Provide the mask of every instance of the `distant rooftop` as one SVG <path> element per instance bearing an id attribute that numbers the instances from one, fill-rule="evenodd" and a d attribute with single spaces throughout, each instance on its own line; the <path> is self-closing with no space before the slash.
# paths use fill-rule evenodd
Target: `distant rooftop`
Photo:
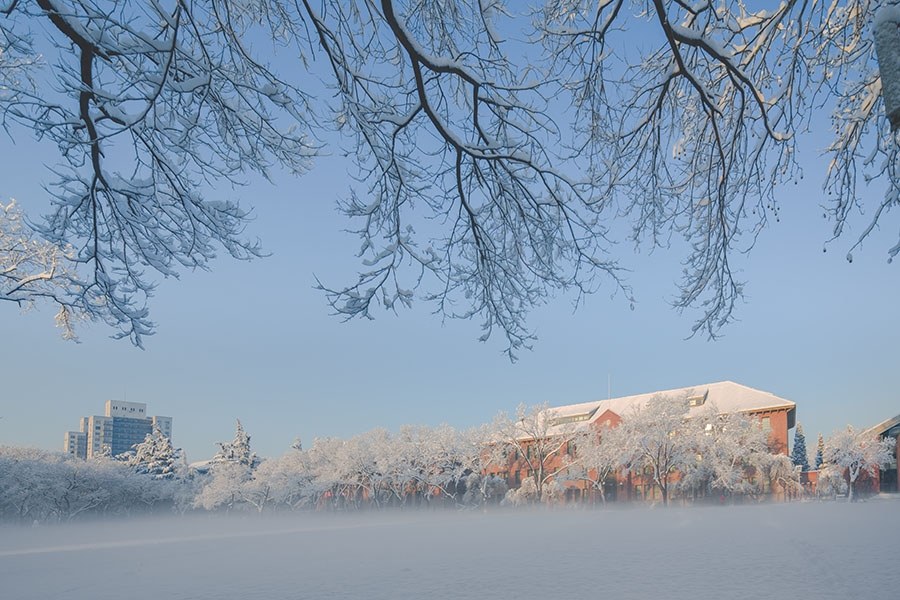
<path id="1" fill-rule="evenodd" d="M 894 417 L 886 420 L 866 430 L 866 433 L 872 433 L 879 436 L 887 434 L 888 432 L 896 427 L 900 426 L 900 414 Z M 891 431 L 892 437 L 896 436 Z"/>
<path id="2" fill-rule="evenodd" d="M 714 404 L 720 413 L 750 413 L 776 409 L 796 410 L 796 403 L 767 392 L 729 381 L 718 382 L 609 399 L 555 407 L 550 408 L 551 417 L 556 424 L 577 423 L 586 425 L 595 421 L 608 410 L 624 418 L 631 412 L 642 407 L 654 396 L 663 396 L 673 398 L 688 397 L 691 412 L 698 411 L 705 405 Z M 793 417 L 789 421 L 789 427 L 793 426 Z"/>

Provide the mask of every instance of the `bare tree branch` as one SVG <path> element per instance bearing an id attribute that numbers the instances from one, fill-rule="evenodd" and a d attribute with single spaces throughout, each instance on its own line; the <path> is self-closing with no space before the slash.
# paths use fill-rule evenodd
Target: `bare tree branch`
<path id="1" fill-rule="evenodd" d="M 345 318 L 372 317 L 378 304 L 393 311 L 422 297 L 444 317 L 481 318 L 485 340 L 497 329 L 505 336 L 510 357 L 533 340 L 526 315 L 558 291 L 574 291 L 579 300 L 602 286 L 633 300 L 611 245 L 624 239 L 640 247 L 675 249 L 685 254 L 675 308 L 700 312 L 692 331 L 714 338 L 733 317 L 744 291 L 736 255 L 751 250 L 760 232 L 780 213 L 775 190 L 802 175 L 795 155 L 815 113 L 832 111 L 834 134 L 825 186 L 836 239 L 865 208 L 870 213 L 847 258 L 898 203 L 897 139 L 885 119 L 871 35 L 875 0 L 787 0 L 769 9 L 752 10 L 741 0 L 655 0 L 638 6 L 619 0 L 545 0 L 513 13 L 496 0 L 292 0 L 118 3 L 105 0 L 14 0 L 0 3 L 0 117 L 7 132 L 22 127 L 56 144 L 62 161 L 52 169 L 53 211 L 38 229 L 52 244 L 75 247 L 86 311 L 101 297 L 105 318 L 136 343 L 153 330 L 145 309 L 156 276 L 175 277 L 185 268 L 205 267 L 220 248 L 241 260 L 261 255 L 260 245 L 243 234 L 250 213 L 236 203 L 206 197 L 216 185 L 240 185 L 250 172 L 266 175 L 273 164 L 302 173 L 317 148 L 310 140 L 339 138 L 357 168 L 356 181 L 341 205 L 360 239 L 361 272 L 349 285 L 318 281 L 335 313 Z M 297 76 L 291 81 L 261 60 L 252 43 L 261 39 L 297 53 Z M 874 181 L 886 187 L 884 199 L 875 207 L 862 207 L 860 189 Z M 308 82 L 321 77 L 334 89 L 334 100 L 312 97 Z M 46 65 L 40 51 L 48 42 L 58 49 L 55 65 Z M 643 38 L 638 48 L 627 35 Z"/>

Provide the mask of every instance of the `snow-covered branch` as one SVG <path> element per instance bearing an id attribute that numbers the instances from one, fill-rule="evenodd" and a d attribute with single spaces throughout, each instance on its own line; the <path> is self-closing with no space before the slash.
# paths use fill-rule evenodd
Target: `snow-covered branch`
<path id="1" fill-rule="evenodd" d="M 145 306 L 156 281 L 208 263 L 220 250 L 243 260 L 262 255 L 260 244 L 244 234 L 250 211 L 237 203 L 211 197 L 217 185 L 238 185 L 251 173 L 266 175 L 274 165 L 301 174 L 321 142 L 339 144 L 355 165 L 355 181 L 341 205 L 361 240 L 359 273 L 353 282 L 318 281 L 336 313 L 345 318 L 372 317 L 379 305 L 391 311 L 422 297 L 444 316 L 482 319 L 484 338 L 502 331 L 510 356 L 531 342 L 527 313 L 561 290 L 586 295 L 602 285 L 632 301 L 612 244 L 623 239 L 654 248 L 684 244 L 684 268 L 675 307 L 700 312 L 692 331 L 714 337 L 732 318 L 745 288 L 736 274 L 735 254 L 752 248 L 760 232 L 779 212 L 775 191 L 802 176 L 796 154 L 815 113 L 832 111 L 834 135 L 825 182 L 835 237 L 841 236 L 861 208 L 870 216 L 850 247 L 861 244 L 899 199 L 898 142 L 883 111 L 885 87 L 874 54 L 874 34 L 895 40 L 895 10 L 875 0 L 786 0 L 766 9 L 752 9 L 740 0 L 697 2 L 654 0 L 638 6 L 621 0 L 551 0 L 507 7 L 494 0 L 314 0 L 192 3 L 176 0 L 124 3 L 105 0 L 21 0 L 0 5 L 0 114 L 7 133 L 23 129 L 55 144 L 60 156 L 52 168 L 53 211 L 39 228 L 46 240 L 72 250 L 84 288 L 83 310 L 102 305 L 102 317 L 137 344 L 153 329 Z M 262 57 L 258 40 L 297 54 L 291 69 L 280 71 Z M 861 207 L 861 187 L 878 180 L 886 189 L 875 207 Z M 313 80 L 326 82 L 334 94 L 314 93 Z"/>

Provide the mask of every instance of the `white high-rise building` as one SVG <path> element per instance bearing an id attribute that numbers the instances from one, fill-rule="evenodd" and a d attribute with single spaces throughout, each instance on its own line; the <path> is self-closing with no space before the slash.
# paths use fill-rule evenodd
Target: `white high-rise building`
<path id="1" fill-rule="evenodd" d="M 64 451 L 79 458 L 86 459 L 87 455 L 87 437 L 85 432 L 81 431 L 70 431 L 65 433 Z"/>
<path id="2" fill-rule="evenodd" d="M 158 427 L 164 435 L 171 440 L 172 432 L 172 418 L 164 416 L 148 416 L 146 403 L 140 403 L 108 400 L 105 404 L 105 414 L 83 417 L 80 422 L 80 431 L 71 431 L 66 433 L 64 451 L 80 458 L 90 458 L 107 452 L 112 456 L 124 453 L 145 439 L 146 435 Z"/>

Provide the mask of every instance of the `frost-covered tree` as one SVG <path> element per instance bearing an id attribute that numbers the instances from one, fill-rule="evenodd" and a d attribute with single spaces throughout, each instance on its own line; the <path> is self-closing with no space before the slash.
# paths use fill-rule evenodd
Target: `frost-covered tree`
<path id="1" fill-rule="evenodd" d="M 505 496 L 508 491 L 508 485 L 505 479 L 491 474 L 472 473 L 466 477 L 465 482 L 466 490 L 463 496 L 462 503 L 467 506 L 483 506 L 501 501 Z"/>
<path id="2" fill-rule="evenodd" d="M 135 472 L 149 475 L 156 479 L 172 479 L 176 477 L 177 453 L 169 438 L 163 434 L 159 427 L 154 426 L 152 433 L 148 434 L 143 442 L 135 445 L 132 451 L 128 455 L 126 462 Z"/>
<path id="3" fill-rule="evenodd" d="M 244 234 L 250 210 L 222 197 L 214 185 L 242 183 L 253 173 L 267 174 L 275 166 L 302 173 L 321 144 L 341 146 L 355 164 L 357 181 L 340 205 L 360 235 L 362 266 L 355 282 L 321 284 L 335 310 L 346 317 L 371 316 L 377 306 L 408 305 L 418 294 L 447 316 L 482 318 L 486 336 L 499 329 L 512 352 L 530 343 L 527 312 L 561 289 L 590 294 L 603 283 L 630 301 L 632 296 L 612 249 L 621 236 L 656 248 L 682 237 L 687 253 L 677 306 L 701 311 L 693 331 L 713 336 L 730 320 L 743 291 L 732 261 L 778 213 L 778 186 L 799 179 L 799 140 L 822 109 L 831 112 L 833 135 L 824 182 L 836 238 L 860 211 L 871 215 L 851 245 L 857 248 L 899 199 L 898 145 L 884 113 L 883 86 L 872 40 L 891 30 L 891 5 L 873 0 L 789 0 L 762 10 L 738 0 L 716 2 L 541 0 L 505 5 L 496 0 L 303 0 L 113 2 L 109 0 L 1 0 L 0 5 L 0 109 L 5 130 L 14 136 L 33 133 L 58 149 L 47 183 L 53 208 L 38 230 L 58 248 L 72 248 L 84 286 L 67 290 L 67 304 L 106 320 L 138 344 L 153 328 L 146 306 L 156 276 L 177 276 L 182 270 L 207 266 L 217 251 L 247 259 L 261 254 L 259 243 Z M 872 181 L 884 187 L 884 199 L 864 208 L 861 187 Z"/>
<path id="4" fill-rule="evenodd" d="M 820 498 L 828 498 L 832 499 L 836 498 L 838 494 L 845 494 L 848 490 L 848 485 L 843 470 L 837 466 L 824 463 L 819 471 L 816 488 L 816 496 Z"/>
<path id="5" fill-rule="evenodd" d="M 231 442 L 218 442 L 219 449 L 210 462 L 210 477 L 194 500 L 193 505 L 210 511 L 222 507 L 228 510 L 236 508 L 243 502 L 242 490 L 253 477 L 253 472 L 260 464 L 260 460 L 250 447 L 250 435 L 245 432 L 240 420 L 236 420 L 235 436 Z M 266 501 L 262 501 L 263 507 Z"/>
<path id="6" fill-rule="evenodd" d="M 66 454 L 31 449 L 0 446 L 0 521 L 14 521 L 28 524 L 49 521 L 70 521 L 90 515 L 96 516 L 130 514 L 159 507 L 170 507 L 176 490 L 169 482 L 156 480 L 137 474 L 123 462 L 106 459 L 83 461 Z"/>
<path id="7" fill-rule="evenodd" d="M 55 305 L 57 309 L 56 323 L 62 330 L 64 339 L 75 339 L 74 323 L 86 314 L 83 307 L 73 301 L 72 296 L 81 292 L 81 287 L 75 276 L 75 264 L 73 260 L 73 250 L 67 246 L 60 247 L 39 238 L 24 225 L 22 213 L 13 201 L 6 204 L 0 203 L 0 301 L 13 302 L 24 309 L 42 301 Z M 91 310 L 100 313 L 102 305 Z"/>
<path id="8" fill-rule="evenodd" d="M 241 501 L 254 509 L 259 513 L 263 513 L 266 509 L 276 505 L 283 490 L 282 486 L 286 483 L 285 481 L 282 461 L 276 459 L 262 461 L 259 467 L 252 472 L 250 476 L 241 481 L 238 491 L 238 495 Z"/>
<path id="9" fill-rule="evenodd" d="M 554 479 L 568 468 L 574 459 L 568 450 L 578 437 L 577 429 L 570 423 L 559 423 L 553 410 L 545 404 L 528 407 L 523 404 L 518 407 L 514 419 L 502 412 L 498 414 L 493 423 L 489 446 L 491 464 L 502 466 L 506 470 L 518 470 L 524 472 L 522 480 L 530 479 L 528 497 L 539 503 L 545 500 L 545 491 Z"/>
<path id="10" fill-rule="evenodd" d="M 357 461 L 352 459 L 358 456 L 362 458 L 356 451 L 355 445 L 351 441 L 334 438 L 315 438 L 308 451 L 311 468 L 317 491 L 318 498 L 317 503 L 323 508 L 339 509 L 348 506 L 360 507 L 362 496 L 369 491 L 365 478 L 358 474 Z"/>
<path id="11" fill-rule="evenodd" d="M 400 490 L 400 502 L 405 504 L 413 497 L 428 503 L 436 499 L 445 500 L 455 503 L 461 503 L 461 496 L 465 491 L 465 481 L 470 474 L 480 472 L 484 445 L 480 430 L 460 431 L 446 425 L 435 427 L 402 427 L 393 445 L 404 450 L 403 468 L 399 480 L 393 485 Z"/>
<path id="12" fill-rule="evenodd" d="M 618 470 L 627 465 L 631 453 L 625 436 L 628 430 L 601 424 L 599 431 L 591 428 L 579 433 L 574 439 L 578 459 L 566 471 L 566 478 L 577 480 L 586 481 L 592 489 L 599 492 L 603 505 L 607 503 L 606 490 L 607 483 L 611 481 L 615 484 L 615 475 Z"/>
<path id="13" fill-rule="evenodd" d="M 815 457 L 815 469 L 818 470 L 823 466 L 824 462 L 825 444 L 823 435 L 820 433 L 818 436 L 817 447 Z"/>
<path id="14" fill-rule="evenodd" d="M 782 454 L 769 455 L 769 459 L 763 464 L 761 471 L 762 476 L 767 478 L 771 487 L 777 486 L 781 488 L 787 497 L 801 494 L 803 490 L 800 480 L 801 468 L 793 463 L 790 457 Z"/>
<path id="15" fill-rule="evenodd" d="M 301 450 L 294 447 L 283 456 L 263 461 L 253 473 L 252 478 L 241 487 L 241 495 L 245 502 L 254 507 L 260 513 L 267 507 L 295 510 L 315 507 L 317 498 L 314 478 L 308 455 Z"/>
<path id="16" fill-rule="evenodd" d="M 219 449 L 212 459 L 212 464 L 229 463 L 233 463 L 242 465 L 251 468 L 257 467 L 259 459 L 255 453 L 251 451 L 250 442 L 250 435 L 246 433 L 240 421 L 236 419 L 236 425 L 235 436 L 231 442 L 218 442 Z"/>
<path id="17" fill-rule="evenodd" d="M 92 459 L 103 460 L 107 459 L 111 459 L 114 457 L 112 455 L 111 444 L 105 443 L 101 445 L 99 452 L 93 453 Z"/>
<path id="18" fill-rule="evenodd" d="M 802 472 L 806 472 L 809 471 L 809 465 L 805 437 L 802 427 L 803 426 L 798 424 L 795 431 L 793 446 L 791 454 L 791 459 L 794 465 L 801 467 Z"/>
<path id="19" fill-rule="evenodd" d="M 106 318 L 137 345 L 152 329 L 145 303 L 154 286 L 145 270 L 175 277 L 180 267 L 205 267 L 219 248 L 240 259 L 259 255 L 258 243 L 242 235 L 248 212 L 231 201 L 205 195 L 210 181 L 236 182 L 247 172 L 265 173 L 273 162 L 301 172 L 312 149 L 308 141 L 306 95 L 271 71 L 257 55 L 250 54 L 248 35 L 257 27 L 277 46 L 285 16 L 277 3 L 218 2 L 195 4 L 180 2 L 120 3 L 101 0 L 11 0 L 0 3 L 0 112 L 7 132 L 24 128 L 59 148 L 60 158 L 47 174 L 53 210 L 39 229 L 45 238 L 63 248 L 70 244 L 88 285 L 70 294 L 69 300 L 92 316 L 98 298 Z"/>
<path id="20" fill-rule="evenodd" d="M 695 486 L 699 481 L 708 491 L 718 495 L 755 494 L 758 490 L 751 481 L 764 477 L 773 457 L 768 447 L 768 433 L 762 429 L 756 419 L 740 413 L 718 414 L 714 405 L 710 405 L 704 414 L 693 417 L 696 423 L 692 429 L 695 437 L 696 461 L 688 461 L 685 467 L 684 485 Z"/>
<path id="21" fill-rule="evenodd" d="M 866 432 L 859 432 L 849 425 L 846 429 L 835 432 L 826 442 L 824 458 L 829 465 L 843 471 L 849 487 L 848 500 L 852 502 L 856 499 L 856 483 L 861 474 L 866 473 L 872 476 L 877 475 L 878 469 L 892 461 L 896 440 L 892 438 L 879 439 L 876 435 Z"/>
<path id="22" fill-rule="evenodd" d="M 348 507 L 360 508 L 369 504 L 379 507 L 386 501 L 385 494 L 390 494 L 389 469 L 392 460 L 391 439 L 390 433 L 383 429 L 376 429 L 345 440 L 330 438 L 316 438 L 309 451 L 310 461 L 317 483 L 320 488 L 322 503 L 336 509 Z"/>
<path id="23" fill-rule="evenodd" d="M 213 467 L 199 492 L 194 498 L 192 503 L 193 507 L 213 511 L 221 508 L 228 511 L 241 508 L 243 504 L 242 489 L 252 476 L 249 469 L 244 465 L 234 462 L 221 462 Z"/>
<path id="24" fill-rule="evenodd" d="M 633 455 L 627 461 L 629 471 L 638 475 L 649 473 L 650 480 L 660 491 L 664 505 L 668 504 L 671 487 L 676 472 L 684 471 L 688 465 L 696 459 L 698 434 L 703 428 L 699 421 L 688 420 L 688 395 L 673 397 L 656 394 L 643 406 L 636 407 L 628 414 L 622 416 L 622 422 L 619 427 Z"/>

